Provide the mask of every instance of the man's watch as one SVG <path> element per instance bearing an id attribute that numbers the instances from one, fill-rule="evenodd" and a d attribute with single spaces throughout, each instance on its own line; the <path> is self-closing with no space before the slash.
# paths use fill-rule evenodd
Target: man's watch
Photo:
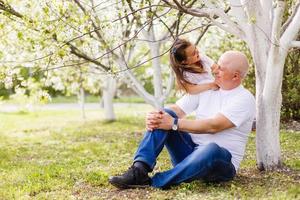
<path id="1" fill-rule="evenodd" d="M 178 129 L 178 118 L 174 118 L 173 125 L 172 124 L 172 129 L 173 131 L 177 131 Z"/>

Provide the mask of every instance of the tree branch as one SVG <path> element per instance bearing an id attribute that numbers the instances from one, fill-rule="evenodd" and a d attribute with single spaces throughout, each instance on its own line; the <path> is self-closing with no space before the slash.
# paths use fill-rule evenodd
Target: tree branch
<path id="1" fill-rule="evenodd" d="M 178 6 L 171 3 L 167 0 L 161 0 L 163 1 L 168 5 L 170 6 L 168 7 L 178 10 L 180 10 L 185 13 L 195 16 L 199 17 L 203 17 L 210 18 L 210 12 L 211 10 L 210 9 L 200 8 L 202 9 L 197 9 L 187 8 L 181 5 L 176 1 L 179 5 L 179 8 Z"/>
<path id="2" fill-rule="evenodd" d="M 172 28 L 173 30 L 176 26 L 176 21 L 174 21 L 172 25 L 170 27 L 161 19 L 162 18 L 158 16 L 157 13 L 154 13 L 155 16 L 159 18 L 159 19 L 162 23 L 167 29 L 167 32 L 164 34 L 163 35 L 159 40 L 161 41 L 166 39 L 169 34 L 171 35 L 173 39 L 175 39 L 175 35 L 174 37 L 173 32 Z"/>
<path id="3" fill-rule="evenodd" d="M 100 62 L 99 62 L 96 60 L 91 58 L 82 52 L 76 47 L 73 45 L 72 45 L 70 41 L 64 43 L 70 47 L 70 49 L 72 54 L 76 55 L 76 56 L 85 60 L 88 62 L 91 62 L 102 68 L 102 69 L 106 71 L 111 70 L 109 69 L 111 68 L 107 67 Z M 16 16 L 17 17 L 23 20 L 24 20 L 25 16 L 16 11 L 9 5 L 3 4 L 5 3 L 1 0 L 0 1 L 0 9 L 4 10 L 4 11 Z M 43 57 L 42 58 L 46 58 L 47 57 L 53 55 L 53 53 L 52 53 L 48 55 Z M 53 38 L 56 42 L 60 42 L 56 39 L 58 38 L 53 37 Z M 38 29 L 34 29 L 35 31 L 39 31 Z M 40 59 L 34 59 L 36 60 L 40 60 L 41 58 L 38 58 Z M 32 21 L 31 19 L 28 20 Z M 61 46 L 60 48 L 62 48 Z"/>
<path id="4" fill-rule="evenodd" d="M 132 84 L 134 88 L 137 93 L 138 94 L 143 97 L 146 102 L 147 100 L 149 104 L 154 105 L 153 102 L 155 102 L 154 97 L 146 91 L 144 87 L 142 85 L 139 80 L 138 81 L 134 75 L 133 76 L 131 69 L 130 71 L 126 62 L 127 61 L 123 59 L 125 58 L 119 57 L 117 61 L 117 62 L 121 68 L 126 74 L 129 78 L 130 80 L 133 84 Z M 127 79 L 126 79 L 127 83 L 129 80 Z M 130 83 L 127 84 L 131 85 Z"/>
<path id="5" fill-rule="evenodd" d="M 295 47 L 300 48 L 300 41 L 292 41 L 290 45 L 290 47 Z"/>
<path id="6" fill-rule="evenodd" d="M 275 8 L 273 22 L 272 27 L 271 38 L 272 36 L 271 40 L 273 43 L 274 44 L 277 46 L 279 45 L 280 33 L 280 28 L 282 21 L 283 14 L 284 10 L 285 3 L 280 1 L 278 2 L 277 3 L 277 7 Z M 273 49 L 272 47 L 271 50 Z"/>
<path id="7" fill-rule="evenodd" d="M 175 5 L 171 3 L 167 0 L 163 0 L 166 4 L 175 9 L 180 10 L 185 13 L 198 17 L 205 17 L 211 20 L 217 26 L 240 38 L 244 38 L 244 34 L 243 30 L 239 27 L 239 25 L 234 22 L 228 17 L 224 11 L 220 9 L 215 7 L 198 9 L 188 8 L 182 5 L 177 1 L 173 0 L 176 5 Z M 215 20 L 215 19 L 219 17 L 222 20 L 228 25 L 226 26 L 225 26 Z"/>
<path id="8" fill-rule="evenodd" d="M 8 4 L 5 3 L 1 0 L 0 1 L 0 10 L 6 11 L 6 12 L 11 14 L 19 18 L 24 18 L 24 16 L 15 10 Z"/>
<path id="9" fill-rule="evenodd" d="M 108 49 L 109 47 L 109 46 L 102 35 L 99 30 L 100 30 L 96 24 L 92 19 L 93 18 L 89 17 L 93 27 L 97 36 L 102 44 L 104 44 Z M 79 7 L 85 15 L 90 16 L 89 14 L 81 3 L 77 0 L 73 0 Z M 113 55 L 113 50 L 112 53 Z"/>
<path id="10" fill-rule="evenodd" d="M 247 26 L 247 22 L 248 22 L 246 14 L 244 10 L 245 7 L 248 2 L 247 0 L 243 5 L 241 2 L 241 0 L 229 0 L 231 10 L 231 14 L 234 16 L 236 21 L 243 30 L 245 32 Z"/>
<path id="11" fill-rule="evenodd" d="M 294 9 L 292 13 L 284 24 L 282 26 L 281 31 L 282 35 L 283 33 L 287 28 L 294 18 L 296 14 L 299 9 L 300 5 L 300 0 L 298 0 L 297 4 L 296 4 Z"/>
<path id="12" fill-rule="evenodd" d="M 230 29 L 230 33 L 231 33 L 236 36 L 240 38 L 244 38 L 244 32 L 241 25 L 237 23 L 231 19 L 230 18 L 226 13 L 231 9 L 229 8 L 228 7 L 227 11 L 223 11 L 225 10 L 221 9 L 215 5 L 206 0 L 204 0 L 204 1 L 208 8 L 210 8 L 212 11 L 217 17 L 210 17 L 210 19 L 214 22 L 216 22 L 216 19 L 219 18 L 227 25 L 227 30 Z M 217 22 L 216 25 L 220 24 L 222 24 Z M 219 26 L 220 28 L 225 26 Z"/>
<path id="13" fill-rule="evenodd" d="M 172 91 L 174 84 L 175 80 L 174 73 L 170 68 L 170 72 L 169 77 L 167 84 L 167 87 L 162 97 L 161 96 L 162 100 L 160 101 L 164 102 L 168 96 L 169 96 Z"/>
<path id="14" fill-rule="evenodd" d="M 290 46 L 290 42 L 295 39 L 295 38 L 299 32 L 300 28 L 300 11 L 299 6 L 295 14 L 291 20 L 291 21 L 284 32 L 283 33 L 280 39 L 280 43 L 283 44 L 284 47 L 288 48 Z"/>
<path id="15" fill-rule="evenodd" d="M 211 25 L 212 24 L 208 24 L 202 32 L 197 39 L 195 43 L 195 45 L 199 45 L 198 44 L 204 35 L 208 30 Z"/>
<path id="16" fill-rule="evenodd" d="M 76 47 L 70 43 L 67 43 L 70 48 L 72 54 L 76 55 L 78 57 L 95 64 L 98 66 L 99 66 L 106 71 L 110 71 L 108 70 L 112 69 L 106 66 L 100 62 L 88 56 L 84 53 L 81 51 Z"/>

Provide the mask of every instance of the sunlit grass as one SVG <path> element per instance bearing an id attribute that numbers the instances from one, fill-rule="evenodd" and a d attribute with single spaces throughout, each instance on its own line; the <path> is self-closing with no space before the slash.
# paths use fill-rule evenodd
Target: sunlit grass
<path id="1" fill-rule="evenodd" d="M 286 166 L 285 171 L 271 172 L 257 172 L 255 165 L 255 133 L 251 134 L 247 148 L 245 159 L 241 165 L 241 169 L 235 180 L 225 184 L 206 184 L 198 181 L 174 187 L 166 191 L 151 188 L 144 190 L 132 190 L 120 191 L 108 184 L 107 179 L 110 175 L 121 173 L 131 164 L 133 155 L 138 144 L 142 137 L 144 129 L 144 114 L 152 108 L 144 105 L 130 105 L 126 107 L 120 107 L 117 111 L 118 121 L 110 123 L 103 121 L 103 112 L 99 110 L 87 110 L 87 120 L 82 120 L 80 112 L 75 110 L 61 111 L 43 111 L 32 113 L 0 113 L 0 199 L 87 199 L 222 199 L 299 199 L 299 172 L 300 132 L 281 132 L 282 153 Z M 169 169 L 170 163 L 166 151 L 164 151 L 159 159 L 155 171 Z"/>

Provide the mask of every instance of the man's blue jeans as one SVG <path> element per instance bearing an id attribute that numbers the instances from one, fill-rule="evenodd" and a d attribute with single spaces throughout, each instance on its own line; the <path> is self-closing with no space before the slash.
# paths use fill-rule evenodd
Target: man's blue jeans
<path id="1" fill-rule="evenodd" d="M 152 187 L 166 188 L 172 185 L 176 185 L 182 182 L 188 182 L 199 179 L 202 179 L 206 181 L 215 182 L 227 181 L 232 180 L 236 173 L 235 169 L 231 161 L 231 156 L 230 152 L 214 143 L 211 143 L 200 147 L 195 144 L 188 133 L 182 132 L 161 130 L 160 128 L 153 131 L 147 131 L 137 150 L 134 158 L 134 162 L 141 161 L 145 163 L 153 170 L 157 158 L 165 145 L 170 155 L 173 166 L 173 168 L 164 172 L 156 173 L 152 178 Z M 172 117 L 177 117 L 173 110 L 165 109 Z"/>

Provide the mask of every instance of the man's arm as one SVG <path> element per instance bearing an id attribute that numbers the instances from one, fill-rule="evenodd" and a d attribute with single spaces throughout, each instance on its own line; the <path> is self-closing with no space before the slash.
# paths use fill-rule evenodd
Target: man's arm
<path id="1" fill-rule="evenodd" d="M 211 133 L 213 134 L 221 131 L 227 129 L 231 128 L 235 126 L 230 120 L 223 115 L 218 113 L 215 117 L 206 119 L 188 120 L 190 119 L 179 119 L 178 122 L 178 129 L 181 131 L 189 132 L 197 134 L 206 133 Z M 158 120 L 155 127 L 152 127 L 153 129 L 156 128 L 167 130 L 170 130 L 173 124 L 174 120 L 175 119 L 166 113 L 162 115 L 161 119 L 158 119 Z"/>
<path id="2" fill-rule="evenodd" d="M 197 134 L 206 133 L 211 133 L 213 134 L 221 131 L 227 129 L 231 128 L 235 126 L 232 122 L 223 115 L 221 114 L 217 114 L 215 117 L 207 119 L 199 119 L 195 120 L 183 119 L 179 119 L 178 122 L 178 127 L 180 131 L 190 132 L 193 133 Z"/>
<path id="3" fill-rule="evenodd" d="M 178 117 L 179 118 L 183 118 L 187 115 L 186 114 L 178 105 L 174 104 L 173 104 L 169 106 L 168 107 L 168 108 L 175 112 Z"/>

